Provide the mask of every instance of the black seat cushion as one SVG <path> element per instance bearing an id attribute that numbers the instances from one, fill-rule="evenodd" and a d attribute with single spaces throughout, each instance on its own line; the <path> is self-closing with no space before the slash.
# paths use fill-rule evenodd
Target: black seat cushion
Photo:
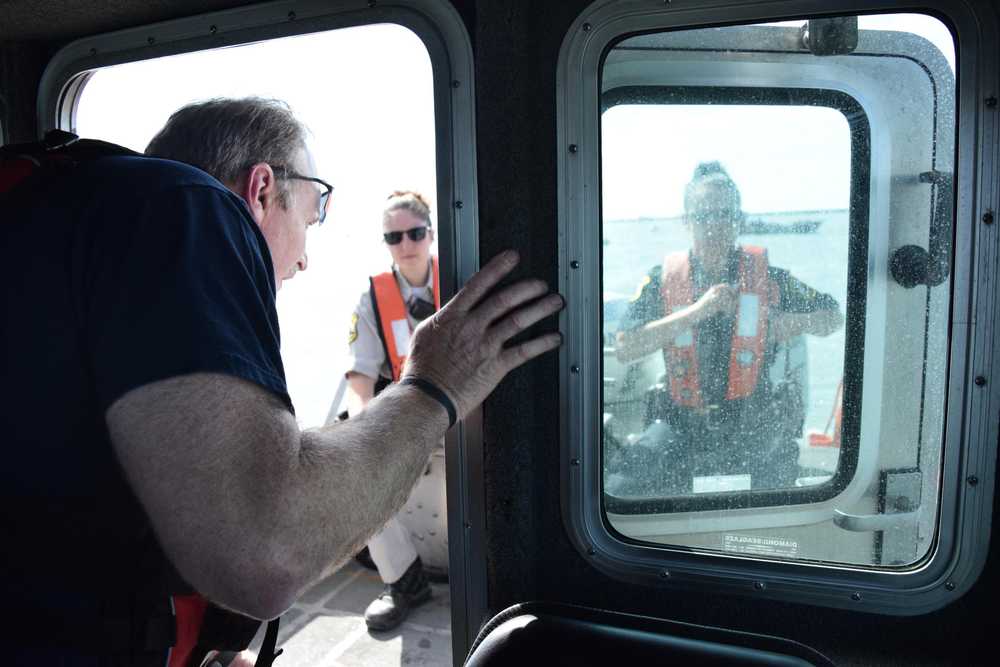
<path id="1" fill-rule="evenodd" d="M 783 667 L 832 667 L 832 663 L 820 653 L 804 645 L 782 638 L 555 603 L 533 602 L 513 606 L 502 612 L 485 625 L 476 640 L 465 663 L 466 667 L 526 666 L 535 664 L 584 666 L 589 665 L 745 665 Z"/>

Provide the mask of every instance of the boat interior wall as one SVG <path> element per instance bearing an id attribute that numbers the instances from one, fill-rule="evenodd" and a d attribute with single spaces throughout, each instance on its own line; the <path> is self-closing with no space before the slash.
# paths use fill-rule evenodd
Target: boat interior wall
<path id="1" fill-rule="evenodd" d="M 537 276 L 554 286 L 558 284 L 555 173 L 555 68 L 562 37 L 587 2 L 580 0 L 555 3 L 477 3 L 476 24 L 469 32 L 475 34 L 477 81 L 491 83 L 477 87 L 478 155 L 504 157 L 479 161 L 481 257 L 488 257 L 508 247 L 517 247 L 522 255 L 521 272 Z M 511 604 L 544 596 L 549 568 L 559 569 L 565 543 L 559 505 L 558 359 L 552 355 L 513 373 L 484 405 L 484 501 L 486 508 L 489 607 L 481 622 Z M 572 569 L 578 563 L 563 562 Z"/>

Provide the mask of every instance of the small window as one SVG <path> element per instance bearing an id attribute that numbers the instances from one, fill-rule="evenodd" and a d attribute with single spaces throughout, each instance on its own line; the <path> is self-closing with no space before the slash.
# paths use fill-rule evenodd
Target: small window
<path id="1" fill-rule="evenodd" d="M 911 568 L 923 562 L 935 546 L 947 367 L 955 128 L 953 42 L 942 22 L 927 16 L 896 15 L 655 32 L 621 38 L 606 50 L 600 81 L 601 438 L 599 483 L 602 521 L 624 543 L 781 560 L 893 569 Z"/>
<path id="2" fill-rule="evenodd" d="M 811 498 L 832 495 L 850 480 L 857 457 L 856 441 L 844 444 L 838 416 L 843 385 L 845 332 L 842 314 L 846 303 L 851 217 L 852 152 L 865 164 L 869 150 L 868 120 L 856 100 L 839 92 L 810 89 L 726 88 L 632 86 L 605 92 L 602 120 L 603 172 L 603 277 L 607 347 L 604 352 L 605 486 L 609 511 L 628 514 L 699 509 L 787 503 L 787 490 L 825 486 Z M 715 313 L 650 354 L 634 348 L 646 325 L 690 306 L 696 320 L 704 304 Z M 671 298 L 678 284 L 669 272 L 688 271 L 692 283 L 720 285 L 703 303 L 682 304 Z M 701 220 L 706 190 L 728 189 L 728 219 Z M 728 289 L 746 278 L 753 257 L 768 275 L 754 288 Z M 854 229 L 866 229 L 867 209 L 854 209 Z M 701 444 L 690 443 L 679 431 L 696 435 Z M 731 343 L 735 334 L 743 348 L 734 354 Z M 864 232 L 852 235 L 863 249 Z M 637 266 L 648 267 L 637 280 Z M 855 180 L 868 170 L 854 169 Z M 795 187 L 774 187 L 781 180 Z"/>

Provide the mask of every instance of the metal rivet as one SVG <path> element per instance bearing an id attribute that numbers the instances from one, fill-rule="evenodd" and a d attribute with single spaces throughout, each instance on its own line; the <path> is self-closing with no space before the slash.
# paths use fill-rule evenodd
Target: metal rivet
<path id="1" fill-rule="evenodd" d="M 217 34 L 218 29 L 216 25 L 211 25 L 209 29 L 210 34 L 214 35 Z"/>
<path id="2" fill-rule="evenodd" d="M 293 11 L 289 11 L 287 15 L 288 21 L 292 21 L 296 20 L 297 16 L 295 12 Z"/>
<path id="3" fill-rule="evenodd" d="M 594 548 L 592 547 L 588 547 L 587 552 L 587 554 L 591 556 L 595 555 L 596 552 Z"/>
<path id="4" fill-rule="evenodd" d="M 583 31 L 588 32 L 590 31 L 592 27 L 590 23 L 584 23 L 582 27 Z"/>
<path id="5" fill-rule="evenodd" d="M 573 269 L 579 269 L 580 265 L 580 262 L 576 260 L 572 260 L 570 263 L 570 267 Z"/>
<path id="6" fill-rule="evenodd" d="M 451 83 L 451 87 L 456 89 L 460 87 L 460 81 L 456 80 L 452 80 Z"/>
<path id="7" fill-rule="evenodd" d="M 572 466 L 579 466 L 581 461 L 577 458 L 572 458 L 570 462 Z"/>
<path id="8" fill-rule="evenodd" d="M 994 223 L 994 215 L 992 211 L 988 211 L 983 214 L 982 219 L 983 223 L 988 225 Z"/>
<path id="9" fill-rule="evenodd" d="M 91 56 L 95 56 L 97 53 L 97 49 L 95 48 L 91 48 L 90 50 L 90 54 Z"/>
<path id="10" fill-rule="evenodd" d="M 580 366 L 578 365 L 572 365 L 570 369 L 572 373 L 577 374 L 580 372 Z"/>
<path id="11" fill-rule="evenodd" d="M 974 475 L 970 475 L 967 479 L 967 483 L 971 486 L 975 486 L 979 483 L 978 477 Z"/>
<path id="12" fill-rule="evenodd" d="M 860 592 L 856 592 L 852 593 L 851 598 L 853 601 L 857 602 L 862 600 L 862 596 Z"/>
<path id="13" fill-rule="evenodd" d="M 457 209 L 461 209 L 465 206 L 462 200 L 456 200 L 454 203 L 454 207 Z"/>
<path id="14" fill-rule="evenodd" d="M 756 581 L 755 583 L 754 581 L 754 586 L 755 590 L 759 591 L 763 591 L 766 590 L 766 585 L 764 582 L 760 581 Z"/>
<path id="15" fill-rule="evenodd" d="M 464 529 L 468 530 L 471 529 L 471 524 L 468 522 L 464 522 L 463 525 Z"/>
<path id="16" fill-rule="evenodd" d="M 155 42 L 156 41 L 154 37 L 151 36 L 147 38 L 147 42 L 149 45 L 153 45 Z"/>
<path id="17" fill-rule="evenodd" d="M 989 108 L 993 108 L 997 106 L 997 96 L 991 96 L 986 98 L 985 99 L 985 105 Z"/>
<path id="18" fill-rule="evenodd" d="M 983 376 L 979 375 L 981 376 L 976 376 L 975 380 L 974 381 L 976 385 L 981 387 L 986 385 L 987 383 L 987 379 Z"/>
<path id="19" fill-rule="evenodd" d="M 574 154 L 578 152 L 578 146 L 575 144 L 570 144 L 568 148 L 569 152 Z"/>
<path id="20" fill-rule="evenodd" d="M 671 577 L 671 574 L 669 570 L 661 570 L 659 574 L 660 578 L 662 578 L 666 579 Z"/>
<path id="21" fill-rule="evenodd" d="M 946 590 L 951 591 L 953 591 L 956 587 L 955 583 L 950 581 L 946 582 L 945 586 Z"/>

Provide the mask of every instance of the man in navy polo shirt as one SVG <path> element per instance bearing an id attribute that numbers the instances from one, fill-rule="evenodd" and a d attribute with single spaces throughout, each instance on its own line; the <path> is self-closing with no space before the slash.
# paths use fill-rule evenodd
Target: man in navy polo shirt
<path id="1" fill-rule="evenodd" d="M 559 309 L 563 301 L 538 280 L 521 280 L 491 299 L 485 296 L 517 264 L 515 252 L 498 255 L 433 317 L 434 336 L 417 329 L 403 379 L 372 402 L 359 418 L 316 430 L 299 431 L 285 385 L 274 300 L 281 283 L 307 267 L 305 233 L 324 218 L 330 188 L 315 174 L 302 127 L 285 106 L 272 100 L 211 100 L 176 112 L 146 151 L 170 160 L 123 156 L 94 159 L 29 180 L 0 200 L 0 245 L 9 251 L 3 292 L 6 462 L 1 486 L 5 540 L 0 591 L 11 609 L 22 610 L 4 654 L 9 664 L 126 664 L 199 664 L 207 648 L 242 648 L 257 629 L 254 621 L 279 616 L 310 585 L 351 556 L 402 504 L 446 428 L 486 397 L 508 371 L 559 344 L 559 334 L 548 334 L 505 349 L 506 340 Z"/>

